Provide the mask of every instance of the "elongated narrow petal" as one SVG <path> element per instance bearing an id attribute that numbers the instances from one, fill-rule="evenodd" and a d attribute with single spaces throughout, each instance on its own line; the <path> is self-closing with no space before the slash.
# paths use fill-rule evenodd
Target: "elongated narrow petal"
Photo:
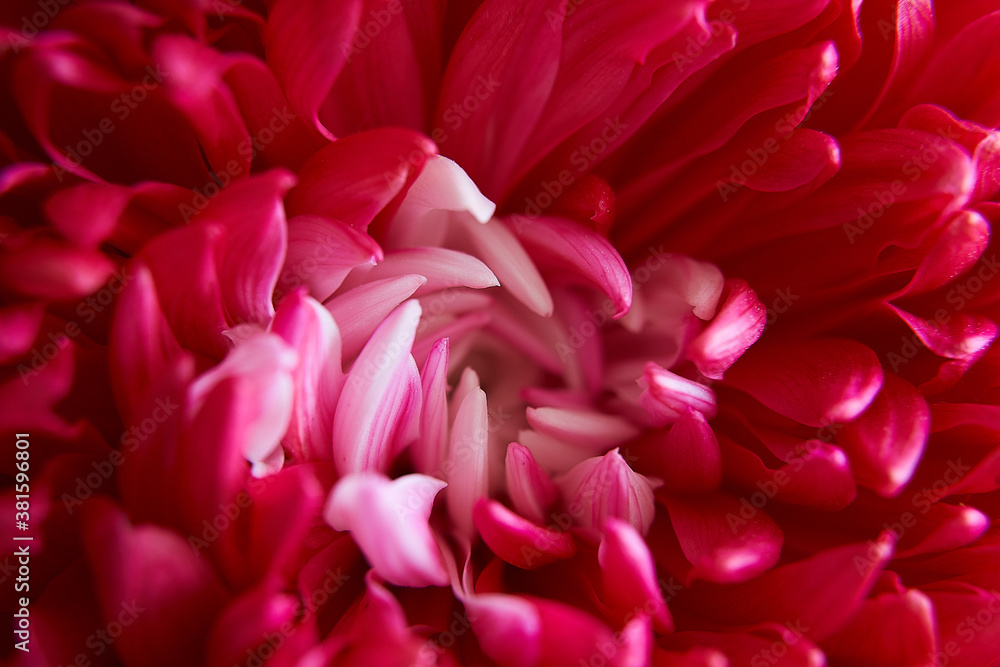
<path id="1" fill-rule="evenodd" d="M 449 338 L 443 338 L 436 341 L 427 357 L 421 375 L 422 399 L 420 421 L 420 434 L 411 449 L 415 465 L 419 472 L 438 477 L 443 476 L 443 467 L 448 444 L 449 424 L 447 393 L 447 375 L 449 355 Z"/>
<path id="2" fill-rule="evenodd" d="M 728 281 L 729 293 L 714 319 L 689 345 L 687 355 L 695 364 L 700 372 L 707 377 L 715 380 L 722 379 L 724 373 L 760 336 L 763 331 L 767 315 L 765 308 L 747 284 L 743 281 Z"/>
<path id="3" fill-rule="evenodd" d="M 632 525 L 618 519 L 610 519 L 604 529 L 604 538 L 598 549 L 598 557 L 601 568 L 601 585 L 604 600 L 620 612 L 627 614 L 636 610 L 641 610 L 653 618 L 658 632 L 670 632 L 673 628 L 673 621 L 659 586 L 655 563 L 648 546 Z"/>
<path id="4" fill-rule="evenodd" d="M 427 280 L 421 275 L 405 275 L 397 278 L 388 278 L 360 286 L 337 296 L 325 304 L 335 320 L 342 336 L 342 353 L 345 359 L 353 358 L 370 340 L 376 330 L 397 307 L 416 292 Z"/>
<path id="5" fill-rule="evenodd" d="M 452 425 L 446 471 L 449 488 L 447 493 L 449 514 L 456 529 L 470 538 L 476 534 L 473 512 L 476 502 L 489 494 L 489 425 L 486 393 L 477 385 L 462 397 Z"/>
<path id="6" fill-rule="evenodd" d="M 446 486 L 445 482 L 425 475 L 413 474 L 391 480 L 377 473 L 354 473 L 341 479 L 330 494 L 325 511 L 325 518 L 335 529 L 348 531 L 377 573 L 393 584 L 405 586 L 447 585 L 448 576 L 428 521 L 436 494 Z"/>
<path id="7" fill-rule="evenodd" d="M 407 434 L 411 421 L 419 417 L 420 386 L 418 378 L 415 388 L 412 382 L 417 373 L 410 351 L 421 312 L 418 301 L 408 301 L 397 309 L 377 328 L 348 373 L 337 407 L 333 428 L 333 443 L 334 461 L 339 473 L 386 470 L 397 453 L 398 441 Z"/>
<path id="8" fill-rule="evenodd" d="M 322 302 L 336 291 L 353 268 L 359 265 L 379 261 L 383 257 L 381 249 L 371 237 L 344 223 L 317 215 L 300 215 L 288 220 L 288 248 L 284 267 L 278 281 L 278 289 L 289 291 L 301 285 L 307 286 L 312 296 Z"/>
<path id="9" fill-rule="evenodd" d="M 420 293 L 454 287 L 465 287 L 480 289 L 499 286 L 500 284 L 493 272 L 480 260 L 466 253 L 442 248 L 421 247 L 417 248 L 388 251 L 382 261 L 367 273 L 366 279 L 375 280 L 413 274 L 424 276 L 428 282 L 421 288 Z"/>
<path id="10" fill-rule="evenodd" d="M 507 491 L 510 496 L 517 511 L 524 516 L 538 523 L 547 523 L 549 512 L 558 495 L 558 490 L 550 478 L 535 460 L 528 448 L 514 441 L 507 447 L 505 469 Z"/>

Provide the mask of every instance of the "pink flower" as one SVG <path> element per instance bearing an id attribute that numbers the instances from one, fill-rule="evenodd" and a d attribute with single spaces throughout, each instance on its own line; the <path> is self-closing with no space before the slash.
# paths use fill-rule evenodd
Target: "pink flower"
<path id="1" fill-rule="evenodd" d="M 13 468 L 7 498 L 30 492 L 32 653 L 43 664 L 79 664 L 79 656 L 126 664 L 421 665 L 986 665 L 1000 653 L 997 505 L 997 263 L 990 225 L 1000 217 L 999 61 L 989 47 L 1000 32 L 1000 11 L 989 2 L 678 0 L 632 3 L 489 0 L 476 3 L 270 0 L 262 3 L 12 3 L 0 19 L 0 80 L 13 102 L 0 119 L 0 302 L 3 424 L 31 444 L 28 472 Z"/>

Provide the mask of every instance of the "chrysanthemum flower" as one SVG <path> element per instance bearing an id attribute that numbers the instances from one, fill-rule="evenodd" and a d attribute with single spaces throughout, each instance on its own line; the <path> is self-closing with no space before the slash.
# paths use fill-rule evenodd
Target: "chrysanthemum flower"
<path id="1" fill-rule="evenodd" d="M 990 2 L 755 0 L 409 2 L 397 0 L 66 2 L 9 2 L 0 16 L 0 79 L 10 101 L 0 116 L 0 299 L 3 425 L 31 454 L 7 462 L 9 504 L 30 495 L 28 517 L 0 566 L 9 573 L 30 542 L 30 585 L 5 608 L 29 614 L 9 655 L 20 665 L 647 665 L 988 665 L 1000 657 L 997 380 L 998 264 L 989 230 L 1000 215 L 1000 61 L 990 46 L 1000 34 L 1000 5 Z"/>

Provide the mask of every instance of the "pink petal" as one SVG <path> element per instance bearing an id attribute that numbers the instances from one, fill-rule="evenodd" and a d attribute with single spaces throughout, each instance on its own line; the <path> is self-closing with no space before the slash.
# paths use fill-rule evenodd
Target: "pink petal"
<path id="1" fill-rule="evenodd" d="M 529 408 L 525 411 L 529 425 L 537 431 L 555 438 L 581 445 L 585 447 L 608 448 L 622 445 L 639 434 L 639 430 L 627 420 L 618 416 L 590 410 L 549 407 Z"/>
<path id="2" fill-rule="evenodd" d="M 476 185 L 455 161 L 440 155 L 430 155 L 416 179 L 408 190 L 397 211 L 391 230 L 391 235 L 397 247 L 416 244 L 414 236 L 420 228 L 432 225 L 434 221 L 424 217 L 432 211 L 468 212 L 478 223 L 485 223 L 492 217 L 497 206 L 482 194 Z"/>
<path id="3" fill-rule="evenodd" d="M 653 557 L 642 536 L 629 524 L 617 519 L 610 519 L 604 529 L 604 538 L 598 549 L 598 558 L 601 569 L 601 587 L 604 601 L 620 612 L 634 614 L 638 610 L 654 619 L 657 632 L 664 633 L 673 631 L 673 621 L 662 594 Z"/>
<path id="4" fill-rule="evenodd" d="M 876 542 L 846 545 L 823 551 L 816 555 L 772 569 L 749 581 L 724 587 L 702 587 L 689 600 L 695 610 L 703 610 L 720 622 L 739 625 L 745 625 L 770 621 L 781 623 L 794 619 L 808 630 L 810 640 L 821 641 L 829 636 L 851 616 L 861 603 L 892 554 L 892 540 L 881 539 Z"/>
<path id="5" fill-rule="evenodd" d="M 622 317 L 629 309 L 632 299 L 632 280 L 624 261 L 610 242 L 599 234 L 575 222 L 563 218 L 546 217 L 524 222 L 517 218 L 512 226 L 528 252 L 543 266 L 553 269 L 560 279 L 575 278 L 583 282 L 592 284 L 601 289 L 614 304 L 616 319 Z"/>
<path id="6" fill-rule="evenodd" d="M 42 324 L 44 313 L 44 305 L 37 303 L 27 303 L 8 306 L 0 308 L 0 327 L 4 332 L 4 336 L 0 343 L 0 362 L 7 363 L 27 352 L 31 347 L 38 335 Z"/>
<path id="7" fill-rule="evenodd" d="M 453 399 L 458 405 L 451 431 L 449 448 L 445 471 L 449 486 L 447 496 L 449 513 L 455 530 L 471 539 L 476 535 L 473 511 L 477 501 L 488 496 L 489 488 L 489 422 L 486 393 L 477 384 L 463 396 L 458 392 L 462 387 L 457 388 Z"/>
<path id="8" fill-rule="evenodd" d="M 428 521 L 435 496 L 446 485 L 443 481 L 420 474 L 412 474 L 391 480 L 378 473 L 350 473 L 338 482 L 331 493 L 325 511 L 326 520 L 337 530 L 348 530 L 376 572 L 391 583 L 402 586 L 447 585 L 449 579 Z"/>
<path id="9" fill-rule="evenodd" d="M 942 235 L 921 263 L 907 289 L 907 293 L 916 294 L 935 289 L 952 281 L 974 265 L 988 246 L 990 230 L 989 223 L 980 215 L 972 211 L 961 211 L 947 225 Z"/>
<path id="10" fill-rule="evenodd" d="M 299 603 L 298 599 L 291 595 L 272 592 L 263 588 L 258 588 L 241 596 L 229 604 L 214 624 L 206 664 L 238 664 L 256 651 L 261 643 L 261 638 L 281 637 L 283 640 L 288 633 L 281 630 L 295 626 Z M 295 627 L 296 633 L 304 628 Z"/>
<path id="11" fill-rule="evenodd" d="M 500 219 L 495 218 L 481 225 L 475 221 L 463 220 L 461 229 L 465 235 L 475 252 L 494 273 L 504 288 L 533 312 L 544 317 L 551 315 L 554 308 L 551 295 L 537 268 L 517 238 Z"/>
<path id="12" fill-rule="evenodd" d="M 414 362 L 410 353 L 421 311 L 418 301 L 408 301 L 396 309 L 379 325 L 348 373 L 337 407 L 333 428 L 333 443 L 334 461 L 340 473 L 386 470 L 398 452 L 400 440 L 408 434 L 410 421 L 419 418 L 420 387 Z M 411 382 L 416 377 L 416 386 Z"/>
<path id="13" fill-rule="evenodd" d="M 110 278 L 114 278 L 115 265 L 105 256 L 96 250 L 80 248 L 50 238 L 36 237 L 28 239 L 6 239 L 0 255 L 0 290 L 25 297 L 53 300 L 81 299 L 102 287 Z"/>
<path id="14" fill-rule="evenodd" d="M 539 610 L 524 597 L 502 594 L 473 595 L 464 601 L 474 633 L 484 653 L 503 667 L 519 667 L 539 664 L 542 623 Z"/>
<path id="15" fill-rule="evenodd" d="M 716 401 L 714 392 L 708 387 L 697 382 L 684 378 L 669 371 L 650 361 L 645 365 L 643 376 L 636 381 L 642 391 L 639 401 L 640 405 L 648 411 L 655 425 L 662 426 L 675 422 L 690 409 L 695 409 L 710 418 L 716 415 Z"/>
<path id="16" fill-rule="evenodd" d="M 663 480 L 667 489 L 673 492 L 697 492 L 714 490 L 722 481 L 722 457 L 718 440 L 703 414 L 689 407 L 665 434 L 658 434 L 650 438 L 648 445 L 644 447 L 641 456 L 643 469 Z"/>
<path id="17" fill-rule="evenodd" d="M 421 473 L 441 477 L 449 439 L 449 423 L 447 392 L 447 378 L 449 354 L 449 338 L 442 338 L 435 342 L 428 355 L 421 373 L 422 399 L 420 421 L 420 434 L 411 449 L 415 467 Z"/>
<path id="18" fill-rule="evenodd" d="M 447 288 L 464 287 L 479 289 L 500 286 L 495 274 L 482 262 L 469 254 L 445 248 L 421 247 L 411 249 L 391 250 L 386 253 L 384 259 L 366 274 L 366 280 L 378 280 L 407 275 L 422 275 L 428 280 L 418 291 L 418 295 Z"/>
<path id="19" fill-rule="evenodd" d="M 278 0 L 271 8 L 264 37 L 269 65 L 275 72 L 284 89 L 293 108 L 320 132 L 332 138 L 318 120 L 318 109 L 345 63 L 348 53 L 344 46 L 349 44 L 359 19 L 363 3 L 359 0 L 336 2 L 325 0 L 312 0 L 302 3 L 289 0 Z"/>
<path id="20" fill-rule="evenodd" d="M 729 294 L 711 323 L 688 345 L 686 353 L 702 374 L 709 378 L 717 380 L 722 379 L 724 373 L 760 336 L 763 331 L 767 317 L 766 309 L 746 282 L 741 280 L 730 280 L 727 285 Z"/>
<path id="21" fill-rule="evenodd" d="M 368 263 L 373 264 L 382 259 L 382 251 L 371 237 L 343 223 L 316 215 L 299 215 L 288 220 L 288 246 L 284 267 L 278 281 L 278 288 L 283 292 L 291 291 L 301 285 L 306 285 L 313 297 L 322 302 L 337 290 L 354 267 Z"/>
<path id="22" fill-rule="evenodd" d="M 330 313 L 320 304 L 300 291 L 295 291 L 280 304 L 270 327 L 271 332 L 285 340 L 298 354 L 297 365 L 293 376 L 294 396 L 291 421 L 283 443 L 291 456 L 298 462 L 331 459 L 333 409 L 339 397 L 345 379 L 341 369 L 340 333 Z"/>
<path id="23" fill-rule="evenodd" d="M 693 566 L 687 580 L 700 579 L 721 583 L 734 583 L 748 580 L 772 568 L 778 562 L 783 542 L 783 532 L 765 512 L 757 511 L 748 519 L 744 518 L 744 509 L 739 499 L 727 495 L 711 494 L 692 498 L 670 497 L 665 503 L 683 553 Z"/>
<path id="24" fill-rule="evenodd" d="M 483 540 L 495 554 L 510 564 L 523 569 L 535 569 L 562 559 L 571 558 L 577 551 L 576 543 L 571 534 L 552 530 L 535 524 L 511 511 L 495 500 L 483 498 L 476 503 L 473 515 L 476 527 Z"/>
<path id="25" fill-rule="evenodd" d="M 604 456 L 591 458 L 579 463 L 557 481 L 570 512 L 578 525 L 588 529 L 588 536 L 593 537 L 603 528 L 608 519 L 617 518 L 629 523 L 644 535 L 648 532 L 655 513 L 653 493 L 654 485 L 650 480 L 636 473 L 630 468 L 616 448 Z"/>
<path id="26" fill-rule="evenodd" d="M 551 479 L 537 463 L 528 448 L 513 441 L 507 448 L 505 470 L 507 491 L 517 511 L 522 515 L 540 524 L 546 523 L 549 517 L 548 513 L 558 496 L 558 491 Z"/>
<path id="27" fill-rule="evenodd" d="M 255 406 L 242 446 L 242 454 L 254 464 L 254 474 L 258 476 L 274 471 L 264 464 L 272 453 L 280 449 L 280 442 L 288 427 L 291 418 L 294 389 L 292 375 L 297 363 L 297 354 L 279 336 L 262 333 L 250 338 L 231 352 L 223 362 L 197 379 L 190 388 L 191 410 L 197 411 L 212 389 L 225 378 L 238 377 L 245 383 L 246 392 L 240 400 Z"/>
<path id="28" fill-rule="evenodd" d="M 884 496 L 896 495 L 909 482 L 923 453 L 930 429 L 930 411 L 922 395 L 909 383 L 892 374 L 886 374 L 881 391 L 866 411 L 855 421 L 846 425 L 836 436 L 838 444 L 844 448 L 851 460 L 852 470 L 859 481 Z"/>
<path id="29" fill-rule="evenodd" d="M 395 278 L 388 278 L 363 285 L 336 296 L 325 304 L 332 315 L 341 333 L 343 344 L 343 359 L 353 358 L 371 338 L 378 326 L 402 303 L 416 292 L 426 281 L 425 277 L 417 275 L 406 275 Z"/>
<path id="30" fill-rule="evenodd" d="M 872 402 L 882 385 L 882 369 L 874 352 L 866 346 L 847 340 L 824 340 L 765 348 L 756 347 L 729 370 L 726 379 L 728 383 L 746 392 L 775 412 L 810 426 L 823 427 L 835 422 L 846 422 L 857 418 Z"/>

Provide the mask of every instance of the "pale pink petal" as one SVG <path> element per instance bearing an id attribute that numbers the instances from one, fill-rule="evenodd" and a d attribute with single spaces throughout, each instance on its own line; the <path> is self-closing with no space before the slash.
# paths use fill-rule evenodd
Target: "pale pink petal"
<path id="1" fill-rule="evenodd" d="M 703 375 L 714 380 L 722 379 L 724 372 L 762 335 L 767 317 L 766 309 L 746 282 L 741 280 L 731 280 L 727 283 L 728 295 L 714 318 L 702 332 L 689 344 L 686 353 Z"/>
<path id="2" fill-rule="evenodd" d="M 349 371 L 337 407 L 333 428 L 333 448 L 335 465 L 340 473 L 386 470 L 396 455 L 402 439 L 408 436 L 411 423 L 419 419 L 420 386 L 418 376 L 415 388 L 412 381 L 416 375 L 416 368 L 410 352 L 421 311 L 419 302 L 409 301 L 396 309 L 379 325 Z"/>
<path id="3" fill-rule="evenodd" d="M 411 296 L 427 281 L 425 277 L 417 275 L 405 275 L 395 278 L 388 278 L 363 285 L 336 296 L 325 304 L 332 315 L 341 333 L 344 359 L 352 359 L 371 338 L 377 327 L 402 303 Z"/>
<path id="4" fill-rule="evenodd" d="M 606 449 L 621 445 L 639 435 L 639 430 L 627 420 L 618 416 L 595 411 L 550 407 L 529 408 L 525 411 L 529 425 L 539 433 L 587 447 L 602 447 Z"/>
<path id="5" fill-rule="evenodd" d="M 695 409 L 710 419 L 716 414 L 716 398 L 711 388 L 673 373 L 650 361 L 645 365 L 643 376 L 636 381 L 642 392 L 639 401 L 640 405 L 648 411 L 655 425 L 662 426 L 675 422 L 689 409 Z"/>
<path id="6" fill-rule="evenodd" d="M 308 287 L 311 295 L 319 301 L 324 301 L 337 290 L 354 267 L 368 263 L 373 264 L 383 258 L 382 251 L 371 237 L 344 223 L 316 215 L 299 215 L 288 220 L 288 246 L 284 267 L 280 275 L 277 286 L 282 292 L 288 292 L 301 285 Z"/>
<path id="7" fill-rule="evenodd" d="M 462 395 L 457 388 L 452 402 L 459 401 L 451 430 L 446 473 L 449 486 L 447 493 L 449 514 L 456 531 L 472 539 L 476 533 L 473 512 L 476 501 L 489 495 L 489 422 L 486 393 L 480 388 L 477 381 L 474 387 Z"/>
<path id="8" fill-rule="evenodd" d="M 325 511 L 325 519 L 337 530 L 348 530 L 376 572 L 391 583 L 402 586 L 447 585 L 449 579 L 428 521 L 435 497 L 447 483 L 422 474 L 411 474 L 392 480 L 375 473 L 355 473 L 343 477 L 332 490 Z"/>
<path id="9" fill-rule="evenodd" d="M 447 450 L 449 434 L 449 420 L 447 394 L 447 377 L 449 354 L 449 338 L 442 338 L 435 342 L 428 355 L 421 373 L 422 399 L 420 421 L 420 434 L 410 449 L 418 472 L 443 478 L 443 467 Z"/>
<path id="10" fill-rule="evenodd" d="M 422 247 L 387 251 L 383 259 L 373 268 L 367 271 L 365 280 L 378 280 L 407 275 L 422 275 L 428 280 L 418 291 L 417 295 L 448 288 L 461 287 L 480 289 L 499 286 L 500 284 L 493 272 L 480 260 L 466 253 L 445 248 Z"/>

